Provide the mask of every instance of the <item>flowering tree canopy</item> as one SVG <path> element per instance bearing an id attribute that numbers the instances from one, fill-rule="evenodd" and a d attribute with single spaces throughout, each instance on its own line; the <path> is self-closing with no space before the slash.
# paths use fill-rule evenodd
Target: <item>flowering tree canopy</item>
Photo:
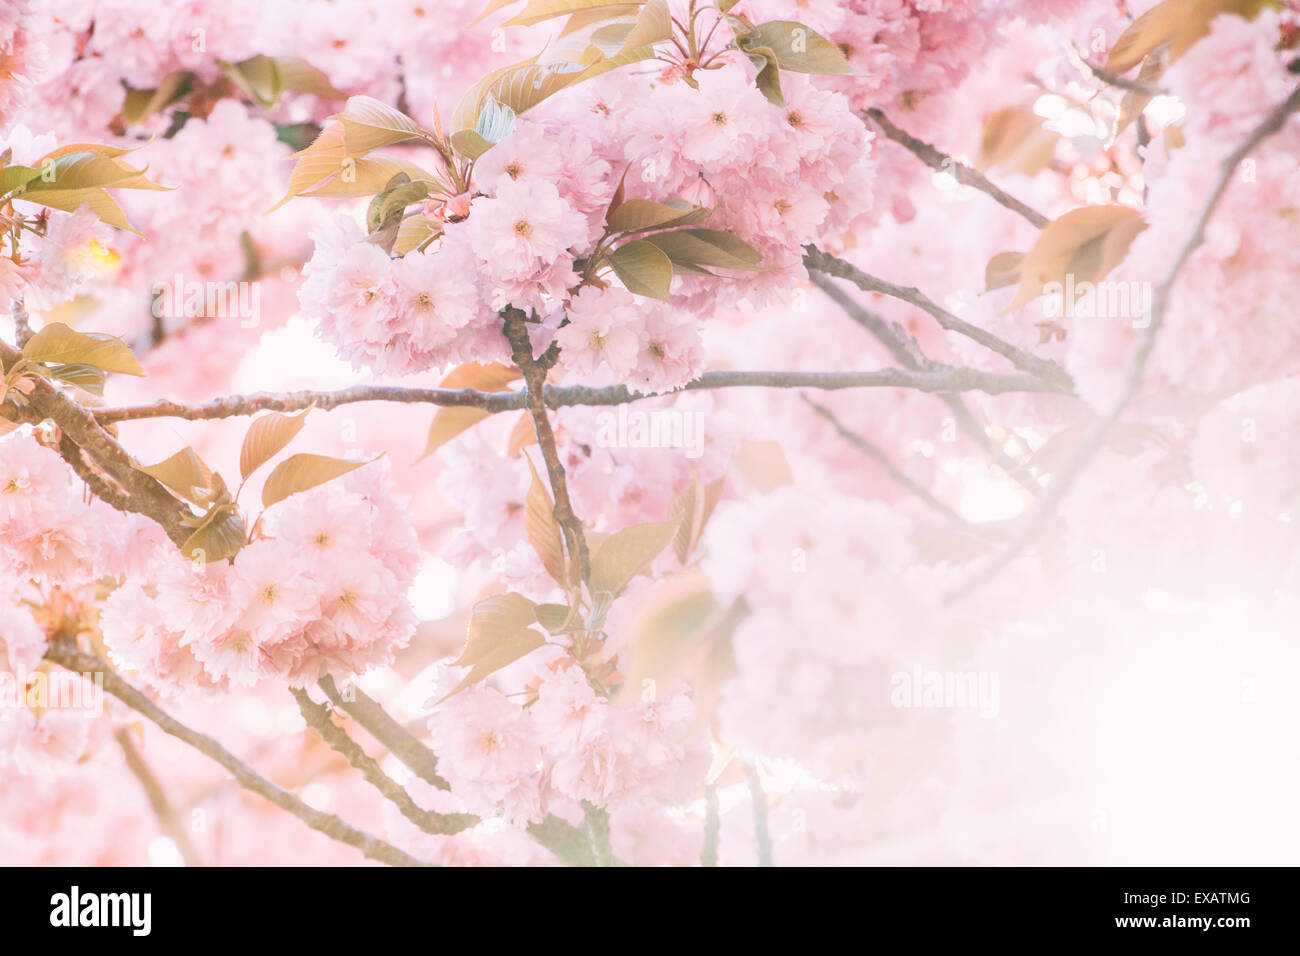
<path id="1" fill-rule="evenodd" d="M 1300 4 L 1254 0 L 491 0 L 182 0 L 0 0 L 0 303 L 10 318 L 0 343 L 0 863 L 697 864 L 1268 862 L 1295 858 L 1290 735 L 1300 715 L 1285 677 L 1296 666 L 1300 387 Z"/>

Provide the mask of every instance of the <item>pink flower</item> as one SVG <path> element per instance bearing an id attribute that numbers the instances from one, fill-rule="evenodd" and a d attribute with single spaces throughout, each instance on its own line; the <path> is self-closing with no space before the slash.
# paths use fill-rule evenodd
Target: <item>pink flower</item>
<path id="1" fill-rule="evenodd" d="M 241 550 L 237 556 L 230 588 L 231 600 L 242 610 L 235 629 L 247 632 L 257 646 L 270 645 L 299 629 L 319 612 L 319 589 L 307 578 L 295 548 L 284 541 L 258 541 Z"/>
<path id="2" fill-rule="evenodd" d="M 637 300 L 626 290 L 614 286 L 603 289 L 587 286 L 570 299 L 566 312 L 569 323 L 557 332 L 556 338 L 562 349 L 566 366 L 581 374 L 591 374 L 603 363 L 617 378 L 627 375 L 635 366 L 641 323 Z"/>

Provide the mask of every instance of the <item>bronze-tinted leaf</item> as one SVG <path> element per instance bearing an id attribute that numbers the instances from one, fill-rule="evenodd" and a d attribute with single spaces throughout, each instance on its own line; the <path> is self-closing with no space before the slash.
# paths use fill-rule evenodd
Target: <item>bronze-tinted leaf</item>
<path id="1" fill-rule="evenodd" d="M 480 681 L 539 647 L 543 646 L 545 639 L 529 626 L 537 621 L 533 602 L 517 593 L 508 592 L 482 600 L 473 608 L 466 645 L 453 666 L 470 667 L 470 672 L 443 700 Z"/>
<path id="2" fill-rule="evenodd" d="M 247 430 L 241 449 L 240 460 L 241 478 L 246 479 L 259 467 L 283 449 L 302 430 L 310 407 L 295 416 L 275 412 L 255 418 Z"/>
<path id="3" fill-rule="evenodd" d="M 510 20 L 506 21 L 505 26 L 525 26 L 540 23 L 550 19 L 581 11 L 598 8 L 626 6 L 626 0 L 612 3 L 607 0 L 529 0 L 527 6 L 518 14 Z"/>
<path id="4" fill-rule="evenodd" d="M 687 563 L 697 547 L 706 526 L 720 498 L 725 485 L 725 475 L 714 480 L 706 486 L 701 486 L 697 473 L 688 487 L 674 497 L 669 510 L 670 516 L 681 518 L 673 542 L 675 552 L 682 566 Z"/>
<path id="5" fill-rule="evenodd" d="M 150 475 L 187 500 L 201 502 L 208 500 L 215 485 L 213 473 L 192 448 L 188 446 L 163 461 L 149 466 L 137 466 L 138 470 Z"/>
<path id="6" fill-rule="evenodd" d="M 269 475 L 262 491 L 263 506 L 268 507 L 294 494 L 313 488 L 342 476 L 370 462 L 343 459 L 319 455 L 298 453 L 281 462 Z"/>
<path id="7" fill-rule="evenodd" d="M 472 389 L 488 392 L 503 392 L 509 384 L 521 377 L 521 372 L 517 367 L 505 365 L 501 363 L 476 363 L 472 362 L 460 365 L 451 371 L 441 382 L 439 387 L 445 389 Z"/>
<path id="8" fill-rule="evenodd" d="M 1021 264 L 1021 286 L 1015 299 L 1006 311 L 1012 311 L 1046 292 L 1049 285 L 1055 283 L 1064 285 L 1069 275 L 1077 282 L 1094 282 L 1102 278 L 1123 261 L 1133 240 L 1147 226 L 1140 211 L 1124 205 L 1085 206 L 1068 212 L 1047 225 Z"/>
<path id="9" fill-rule="evenodd" d="M 335 88 L 326 74 L 303 58 L 297 57 L 275 57 L 275 63 L 278 69 L 283 89 L 311 94 L 326 99 L 347 99 L 347 94 Z"/>
<path id="10" fill-rule="evenodd" d="M 618 594 L 635 575 L 648 568 L 651 563 L 668 545 L 676 533 L 681 521 L 680 516 L 668 521 L 635 525 L 621 530 L 609 536 L 595 549 L 591 559 L 590 587 L 592 591 Z"/>
<path id="11" fill-rule="evenodd" d="M 447 406 L 439 409 L 435 415 L 427 436 L 424 450 L 421 457 L 427 457 L 447 442 L 490 416 L 490 412 L 470 406 Z"/>
<path id="12" fill-rule="evenodd" d="M 381 147 L 425 138 L 425 133 L 421 126 L 407 115 L 369 96 L 359 95 L 350 98 L 343 112 L 334 116 L 343 127 L 343 142 L 348 154 L 354 156 L 363 155 Z"/>
<path id="13" fill-rule="evenodd" d="M 986 291 L 990 291 L 1010 285 L 1018 283 L 1021 277 L 1021 265 L 1025 257 L 1025 253 L 1009 251 L 997 254 L 986 265 L 985 275 Z"/>
<path id="14" fill-rule="evenodd" d="M 621 51 L 625 52 L 669 40 L 673 34 L 673 25 L 667 0 L 649 0 L 642 8 L 630 32 L 624 40 Z"/>
<path id="15" fill-rule="evenodd" d="M 567 571 L 562 532 L 554 514 L 554 506 L 549 493 L 544 485 L 530 459 L 525 455 L 531 474 L 531 483 L 525 498 L 525 531 L 530 542 L 546 570 L 557 583 L 566 588 L 570 585 L 570 576 Z"/>
<path id="16" fill-rule="evenodd" d="M 1164 0 L 1133 21 L 1120 36 L 1110 51 L 1105 66 L 1108 71 L 1123 74 L 1156 50 L 1168 47 L 1168 63 L 1173 63 L 1210 31 L 1212 21 L 1221 13 L 1232 13 L 1251 19 L 1264 7 L 1271 5 L 1267 0 Z"/>

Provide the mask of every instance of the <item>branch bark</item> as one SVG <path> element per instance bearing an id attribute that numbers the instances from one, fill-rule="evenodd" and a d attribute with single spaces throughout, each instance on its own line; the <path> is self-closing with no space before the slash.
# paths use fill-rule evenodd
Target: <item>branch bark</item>
<path id="1" fill-rule="evenodd" d="M 167 714 L 140 691 L 118 675 L 107 662 L 92 654 L 82 651 L 69 641 L 61 639 L 50 643 L 45 657 L 70 671 L 84 675 L 103 674 L 103 688 L 128 706 L 157 725 L 166 733 L 181 740 L 218 763 L 231 773 L 242 787 L 261 796 L 330 838 L 354 847 L 368 857 L 390 865 L 421 866 L 421 862 L 403 851 L 350 825 L 338 817 L 312 808 L 295 795 L 263 777 L 212 738 L 196 731 Z"/>
<path id="2" fill-rule="evenodd" d="M 960 183 L 974 188 L 988 195 L 1004 207 L 1017 213 L 1039 229 L 1044 228 L 1050 220 L 1036 210 L 1002 190 L 975 169 L 954 159 L 931 145 L 909 134 L 893 124 L 880 109 L 871 108 L 863 114 L 882 130 L 887 138 L 906 148 L 933 170 L 951 175 Z"/>

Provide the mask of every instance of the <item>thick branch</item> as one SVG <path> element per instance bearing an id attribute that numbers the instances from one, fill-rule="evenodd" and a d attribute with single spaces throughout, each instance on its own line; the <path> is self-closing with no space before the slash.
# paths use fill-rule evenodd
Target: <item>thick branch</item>
<path id="1" fill-rule="evenodd" d="M 337 391 L 301 391 L 290 393 L 261 393 L 225 398 L 194 406 L 165 400 L 152 404 L 95 410 L 95 418 L 102 424 L 157 418 L 208 420 L 254 415 L 263 410 L 298 411 L 309 407 L 332 408 L 352 403 L 382 402 L 472 406 L 494 413 L 526 408 L 526 392 L 489 393 L 471 390 L 455 390 L 454 400 L 446 401 L 447 391 L 375 386 L 361 386 Z M 743 387 L 802 388 L 833 390 L 860 388 L 908 388 L 928 392 L 984 391 L 993 394 L 1021 391 L 1059 393 L 1063 389 L 1036 376 L 1014 373 L 996 373 L 933 364 L 925 371 L 890 369 L 853 372 L 708 371 L 683 388 L 693 391 Z M 575 406 L 617 406 L 660 396 L 637 393 L 622 385 L 601 387 L 575 386 L 545 386 L 543 393 L 548 408 Z"/>
<path id="2" fill-rule="evenodd" d="M 590 555 L 581 522 L 575 514 L 568 492 L 566 475 L 560 461 L 553 430 L 550 424 L 545 393 L 545 382 L 549 366 L 534 359 L 523 311 L 508 307 L 504 312 L 504 333 L 511 346 L 514 361 L 522 372 L 526 388 L 527 406 L 533 420 L 534 428 L 547 470 L 554 501 L 554 516 L 563 532 L 570 560 L 577 559 L 581 578 L 584 583 L 590 578 Z"/>
<path id="3" fill-rule="evenodd" d="M 449 783 L 437 773 L 437 759 L 435 754 L 396 720 L 377 702 L 353 685 L 347 695 L 341 694 L 332 678 L 327 675 L 318 683 L 333 705 L 347 713 L 424 781 L 440 789 L 449 789 Z M 551 814 L 542 823 L 530 824 L 527 829 L 531 836 L 565 863 L 580 866 L 594 865 L 591 851 L 582 830 Z"/>
<path id="4" fill-rule="evenodd" d="M 864 114 L 875 123 L 889 139 L 903 146 L 934 170 L 951 175 L 960 183 L 984 192 L 1000 204 L 1022 216 L 1037 228 L 1043 229 L 1050 221 L 1040 213 L 997 187 L 982 174 L 968 165 L 961 163 L 927 143 L 894 126 L 880 109 L 871 108 Z"/>
<path id="5" fill-rule="evenodd" d="M 104 689 L 128 706 L 156 724 L 166 733 L 181 740 L 212 759 L 231 773 L 242 787 L 260 795 L 330 838 L 357 848 L 367 857 L 392 865 L 419 866 L 421 862 L 403 851 L 350 825 L 339 817 L 313 809 L 296 796 L 262 776 L 227 750 L 217 741 L 181 723 L 162 710 L 141 692 L 123 679 L 104 661 L 94 655 L 82 651 L 65 639 L 49 644 L 45 657 L 73 672 L 85 675 L 102 674 Z"/>

